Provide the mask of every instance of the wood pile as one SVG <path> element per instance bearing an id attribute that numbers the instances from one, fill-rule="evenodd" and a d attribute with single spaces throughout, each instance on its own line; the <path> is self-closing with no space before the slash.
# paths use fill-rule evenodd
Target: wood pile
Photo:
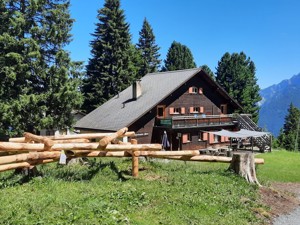
<path id="1" fill-rule="evenodd" d="M 80 157 L 132 157 L 132 174 L 134 177 L 138 177 L 139 163 L 139 157 L 142 156 L 175 160 L 192 161 L 222 162 L 227 163 L 231 163 L 231 158 L 227 157 L 200 155 L 199 150 L 177 151 L 162 151 L 162 144 L 138 144 L 136 139 L 133 139 L 136 133 L 132 132 L 129 132 L 127 128 L 123 128 L 114 133 L 95 133 L 52 136 L 39 136 L 26 132 L 23 137 L 14 138 L 10 138 L 8 142 L 0 142 L 0 172 L 3 171 L 15 169 L 26 168 L 33 169 L 36 165 L 60 161 L 63 155 L 66 159 L 70 159 Z M 121 137 L 130 137 L 131 139 L 129 143 L 120 141 Z M 255 164 L 263 164 L 263 159 L 255 159 Z M 96 139 L 100 142 L 91 142 Z"/>

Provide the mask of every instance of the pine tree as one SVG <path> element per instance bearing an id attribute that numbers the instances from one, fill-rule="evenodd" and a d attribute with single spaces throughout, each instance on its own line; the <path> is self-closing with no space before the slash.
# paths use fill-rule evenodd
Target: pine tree
<path id="1" fill-rule="evenodd" d="M 209 76 L 215 80 L 215 78 L 214 74 L 210 68 L 206 65 L 202 65 L 201 68 L 204 72 L 206 72 Z"/>
<path id="2" fill-rule="evenodd" d="M 189 48 L 186 46 L 174 41 L 168 51 L 166 60 L 164 60 L 165 65 L 162 70 L 165 71 L 169 71 L 186 69 L 195 68 L 196 66 L 193 56 Z"/>
<path id="3" fill-rule="evenodd" d="M 92 50 L 91 51 L 92 57 L 89 61 L 87 67 L 87 73 L 82 90 L 85 97 L 83 108 L 86 112 L 89 112 L 105 102 L 129 86 L 137 75 L 130 73 L 136 70 L 132 67 L 134 64 L 131 58 L 133 50 L 131 44 L 131 37 L 129 31 L 129 24 L 125 22 L 125 17 L 124 12 L 120 7 L 120 0 L 106 0 L 103 8 L 98 11 L 98 22 L 96 25 L 96 29 L 93 35 L 95 39 L 91 41 Z"/>
<path id="4" fill-rule="evenodd" d="M 278 138 L 280 146 L 286 149 L 287 150 L 295 150 L 299 151 L 300 147 L 300 134 L 299 130 L 300 122 L 300 110 L 297 108 L 291 103 L 289 107 L 287 116 L 285 118 L 283 129 L 282 128 Z"/>
<path id="5" fill-rule="evenodd" d="M 74 108 L 78 108 L 81 103 L 81 95 L 78 91 L 80 73 L 79 68 L 81 64 L 70 60 L 69 53 L 63 49 L 70 41 L 71 36 L 70 33 L 73 21 L 70 17 L 69 10 L 69 0 L 63 0 L 33 1 L 28 0 L 4 0 L 0 6 L 5 13 L 1 15 L 0 20 L 1 24 L 5 23 L 6 29 L 0 29 L 0 102 L 2 110 L 0 114 L 1 127 L 0 133 L 14 135 L 27 131 L 36 133 L 43 128 L 64 128 L 72 125 L 72 119 L 71 112 Z"/>
<path id="6" fill-rule="evenodd" d="M 160 55 L 158 51 L 159 51 L 160 48 L 158 46 L 155 42 L 155 37 L 151 26 L 145 17 L 141 31 L 139 33 L 140 36 L 139 41 L 137 45 L 137 48 L 141 51 L 142 55 L 142 59 L 143 63 L 142 62 L 141 68 L 139 72 L 139 77 L 141 77 L 148 73 L 156 72 L 160 66 L 161 60 L 159 59 Z"/>
<path id="7" fill-rule="evenodd" d="M 257 123 L 258 119 L 259 109 L 258 103 L 261 99 L 259 92 L 260 89 L 257 83 L 257 79 L 255 75 L 255 70 L 256 70 L 254 62 L 249 59 L 243 52 L 230 54 L 226 52 L 218 63 L 216 74 L 216 79 L 219 84 L 228 92 L 231 97 L 239 102 L 243 108 L 243 113 L 247 113 L 252 115 L 253 121 Z"/>
<path id="8" fill-rule="evenodd" d="M 136 47 L 136 46 L 132 44 L 130 45 L 129 54 L 129 59 L 130 57 L 128 72 L 129 74 L 133 74 L 134 76 L 131 77 L 134 79 L 138 79 L 142 77 L 143 76 L 140 71 L 143 66 L 143 58 L 141 50 Z"/>

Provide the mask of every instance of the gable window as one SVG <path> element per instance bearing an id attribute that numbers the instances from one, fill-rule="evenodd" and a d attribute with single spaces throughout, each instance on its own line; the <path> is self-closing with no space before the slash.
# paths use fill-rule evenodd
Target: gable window
<path id="1" fill-rule="evenodd" d="M 165 106 L 163 106 L 159 105 L 158 107 L 157 105 L 157 117 L 160 118 L 164 118 L 165 116 Z"/>
<path id="2" fill-rule="evenodd" d="M 193 113 L 199 113 L 200 111 L 200 107 L 192 107 L 193 109 Z"/>
<path id="3" fill-rule="evenodd" d="M 190 113 L 204 113 L 204 107 L 190 107 Z"/>
<path id="4" fill-rule="evenodd" d="M 183 107 L 175 107 L 177 108 L 170 107 L 169 109 L 169 113 L 170 115 L 175 114 L 185 114 L 185 108 Z"/>
<path id="5" fill-rule="evenodd" d="M 180 114 L 181 112 L 181 108 L 174 108 L 174 114 Z"/>
<path id="6" fill-rule="evenodd" d="M 227 114 L 227 104 L 221 104 L 220 107 L 221 113 L 223 114 Z"/>
<path id="7" fill-rule="evenodd" d="M 198 88 L 193 86 L 194 87 L 190 87 L 189 90 L 189 94 L 197 94 L 198 92 Z"/>

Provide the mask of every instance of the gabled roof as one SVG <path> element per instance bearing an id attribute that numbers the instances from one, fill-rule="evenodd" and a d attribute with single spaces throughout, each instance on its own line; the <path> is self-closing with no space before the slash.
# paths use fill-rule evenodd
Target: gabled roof
<path id="1" fill-rule="evenodd" d="M 123 127 L 127 127 L 148 112 L 161 101 L 190 79 L 201 71 L 201 67 L 200 68 L 192 69 L 176 71 L 161 72 L 148 74 L 141 78 L 142 95 L 138 99 L 134 100 L 132 98 L 132 85 L 94 110 L 81 119 L 75 124 L 75 128 L 89 129 L 96 130 L 115 131 Z M 231 102 L 238 108 L 242 108 L 239 104 L 229 97 L 227 93 L 215 82 L 213 82 L 222 93 L 225 96 L 232 100 Z M 202 71 L 201 75 L 205 76 L 211 83 L 212 79 L 207 74 Z"/>

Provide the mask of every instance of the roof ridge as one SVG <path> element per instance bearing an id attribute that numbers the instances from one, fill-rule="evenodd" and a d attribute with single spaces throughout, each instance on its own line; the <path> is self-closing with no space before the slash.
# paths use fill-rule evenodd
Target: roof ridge
<path id="1" fill-rule="evenodd" d="M 201 68 L 197 67 L 199 68 L 182 69 L 182 70 L 165 71 L 159 72 L 149 73 L 145 75 L 152 75 L 150 76 L 159 74 L 172 73 L 176 73 L 180 72 L 189 71 L 195 70 L 195 71 L 199 70 L 200 72 Z"/>

